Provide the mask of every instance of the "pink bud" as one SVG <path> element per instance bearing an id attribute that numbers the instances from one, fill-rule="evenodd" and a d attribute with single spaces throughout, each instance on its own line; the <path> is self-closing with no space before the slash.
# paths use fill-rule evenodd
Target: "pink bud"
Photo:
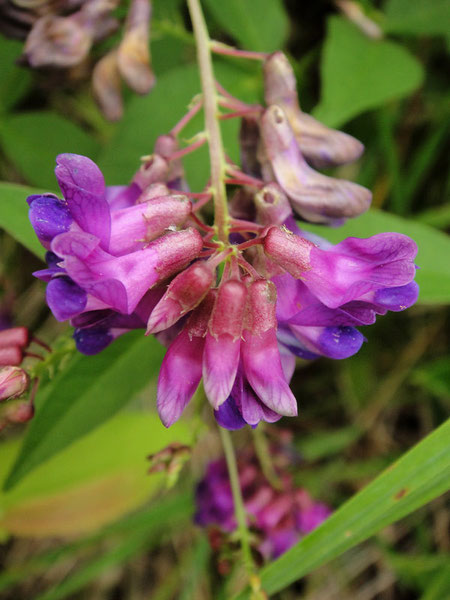
<path id="1" fill-rule="evenodd" d="M 166 196 L 170 195 L 170 191 L 168 187 L 163 183 L 152 183 L 146 188 L 136 200 L 136 204 L 144 203 L 159 197 Z"/>
<path id="2" fill-rule="evenodd" d="M 15 398 L 23 394 L 29 386 L 29 376 L 24 370 L 15 366 L 7 366 L 7 367 L 0 369 L 0 401 Z"/>
<path id="3" fill-rule="evenodd" d="M 10 347 L 0 348 L 0 366 L 15 365 L 19 365 L 22 361 L 23 357 L 23 353 L 20 347 L 16 346 L 8 346 Z"/>
<path id="4" fill-rule="evenodd" d="M 348 163 L 358 159 L 364 150 L 364 146 L 358 140 L 347 134 L 327 127 L 309 115 L 301 111 L 298 100 L 295 75 L 287 58 L 282 52 L 278 51 L 268 57 L 264 64 L 264 77 L 265 99 L 268 105 L 276 104 L 283 108 L 287 116 L 301 150 L 308 162 L 317 168 L 321 168 Z"/>
<path id="5" fill-rule="evenodd" d="M 277 294 L 275 285 L 270 281 L 263 279 L 252 282 L 249 288 L 249 298 L 247 306 L 247 312 L 245 320 L 245 328 L 255 335 L 260 335 L 270 329 L 276 329 L 277 325 L 276 314 L 275 314 Z"/>
<path id="6" fill-rule="evenodd" d="M 198 256 L 203 247 L 203 239 L 199 232 L 193 228 L 189 228 L 184 230 L 165 235 L 152 242 L 152 247 L 158 252 L 158 265 L 156 269 L 159 274 L 158 282 L 159 282 L 183 269 L 193 260 Z"/>
<path id="7" fill-rule="evenodd" d="M 136 245 L 141 246 L 155 239 L 161 235 L 168 229 L 172 229 L 184 224 L 191 211 L 191 204 L 187 197 L 178 195 L 156 198 L 145 203 L 140 203 L 111 213 L 111 232 L 109 252 L 115 255 L 120 255 L 134 249 Z"/>
<path id="8" fill-rule="evenodd" d="M 144 162 L 138 171 L 134 176 L 132 182 L 137 184 L 144 191 L 149 185 L 166 181 L 169 170 L 168 162 L 158 154 L 154 154 L 143 158 Z"/>
<path id="9" fill-rule="evenodd" d="M 206 395 L 213 407 L 217 410 L 230 394 L 235 380 L 239 364 L 241 335 L 243 328 L 243 320 L 246 306 L 247 294 L 247 288 L 245 284 L 236 280 L 229 280 L 222 284 L 219 289 L 206 336 L 203 359 L 203 382 Z"/>
<path id="10" fill-rule="evenodd" d="M 310 269 L 310 255 L 311 249 L 315 247 L 313 243 L 304 238 L 295 235 L 285 228 L 271 227 L 264 239 L 264 249 L 267 255 L 270 257 L 294 277 L 299 278 Z"/>
<path id="11" fill-rule="evenodd" d="M 247 287 L 242 282 L 235 280 L 228 280 L 219 287 L 217 298 L 214 307 L 209 325 L 209 330 L 212 336 L 216 339 L 226 334 L 230 336 L 234 340 L 238 340 L 241 336 L 243 325 L 243 320 L 247 297 Z"/>
<path id="12" fill-rule="evenodd" d="M 34 415 L 34 407 L 31 402 L 18 400 L 13 402 L 7 406 L 7 410 L 5 414 L 9 422 L 14 423 L 25 423 L 32 419 Z"/>
<path id="13" fill-rule="evenodd" d="M 256 194 L 254 198 L 258 220 L 262 225 L 280 225 L 284 223 L 288 217 L 292 215 L 292 210 L 289 202 L 286 196 L 278 184 L 274 183 L 269 183 Z"/>
<path id="14" fill-rule="evenodd" d="M 173 279 L 164 295 L 153 310 L 148 321 L 147 328 L 147 334 L 156 333 L 168 328 L 175 323 L 185 314 L 196 307 L 204 298 L 214 282 L 215 276 L 215 268 L 211 267 L 208 262 L 197 262 L 192 265 Z"/>
<path id="15" fill-rule="evenodd" d="M 14 327 L 16 328 L 11 328 L 0 331 L 0 348 L 5 348 L 10 346 L 27 347 L 29 340 L 29 333 L 27 328 L 23 327 Z"/>

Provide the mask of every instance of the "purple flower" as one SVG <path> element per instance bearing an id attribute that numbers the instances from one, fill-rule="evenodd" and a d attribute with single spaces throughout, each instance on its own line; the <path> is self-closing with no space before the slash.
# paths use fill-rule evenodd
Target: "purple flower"
<path id="1" fill-rule="evenodd" d="M 197 230 L 191 228 L 176 230 L 184 225 L 191 212 L 191 205 L 185 196 L 167 194 L 162 196 L 145 191 L 134 181 L 128 186 L 106 187 L 101 171 L 88 157 L 64 153 L 57 158 L 56 176 L 64 197 L 60 199 L 52 194 L 28 197 L 30 220 L 41 242 L 49 251 L 47 255 L 48 268 L 34 273 L 37 277 L 47 282 L 46 300 L 55 317 L 60 321 L 71 320 L 76 328 L 75 337 L 78 349 L 87 354 L 97 353 L 119 335 L 133 328 L 145 326 L 151 311 L 161 298 L 163 292 L 152 295 L 152 302 L 148 303 L 149 289 L 186 267 L 201 251 L 204 242 Z M 95 315 L 83 321 L 81 315 Z M 103 317 L 106 311 L 109 317 L 106 323 Z M 147 305 L 145 311 L 140 308 L 141 304 Z"/>
<path id="2" fill-rule="evenodd" d="M 326 244 L 321 249 L 299 234 L 276 228 L 271 228 L 265 240 L 265 249 L 269 257 L 283 267 L 287 273 L 273 277 L 278 291 L 277 318 L 279 323 L 278 340 L 295 355 L 307 359 L 322 355 L 337 359 L 347 358 L 359 350 L 365 338 L 355 327 L 374 323 L 377 315 L 384 315 L 388 310 L 402 311 L 416 302 L 418 294 L 418 286 L 413 280 L 416 270 L 414 262 L 418 247 L 411 239 L 401 234 L 391 233 L 379 234 L 367 239 L 348 238 L 335 246 Z"/>
<path id="3" fill-rule="evenodd" d="M 253 533 L 252 539 L 256 541 L 256 548 L 265 559 L 272 559 L 278 557 L 324 521 L 332 511 L 324 504 L 314 501 L 305 489 L 295 488 L 289 474 L 285 469 L 285 459 L 276 446 L 270 449 L 272 458 L 283 487 L 276 490 L 272 488 L 262 473 L 258 462 L 252 451 L 241 452 L 238 456 L 238 467 L 241 490 L 248 519 L 248 524 Z M 230 533 L 236 529 L 233 499 L 225 459 L 219 459 L 208 464 L 205 476 L 197 486 L 195 523 L 203 527 L 219 527 L 223 532 Z"/>

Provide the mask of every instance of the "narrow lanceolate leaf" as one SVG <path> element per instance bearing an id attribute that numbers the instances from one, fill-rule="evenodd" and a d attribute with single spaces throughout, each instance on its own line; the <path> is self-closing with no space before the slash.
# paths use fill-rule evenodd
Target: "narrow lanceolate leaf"
<path id="1" fill-rule="evenodd" d="M 25 199 L 30 195 L 38 193 L 42 190 L 38 190 L 28 187 L 4 182 L 0 182 L 0 228 L 6 231 L 29 250 L 42 259 L 45 254 L 45 250 L 39 242 L 30 223 L 28 216 L 28 206 Z"/>
<path id="2" fill-rule="evenodd" d="M 354 546 L 368 538 L 384 527 L 400 519 L 446 491 L 449 487 L 450 475 L 450 419 L 392 465 L 370 484 L 346 503 L 318 528 L 273 563 L 264 568 L 261 572 L 262 588 L 269 594 L 277 592 Z M 249 598 L 249 593 L 245 591 L 238 596 L 239 600 Z"/>
<path id="3" fill-rule="evenodd" d="M 333 16 L 328 21 L 328 32 L 323 51 L 321 66 L 322 87 L 320 104 L 314 109 L 314 116 L 328 125 L 336 127 L 363 112 L 383 105 L 388 101 L 402 98 L 409 94 L 421 84 L 423 77 L 423 70 L 420 63 L 401 45 L 390 41 L 373 40 L 367 37 L 352 24 L 342 18 Z"/>
<path id="4" fill-rule="evenodd" d="M 158 372 L 163 354 L 163 347 L 153 338 L 145 337 L 142 331 L 136 331 L 125 335 L 100 354 L 95 356 L 76 355 L 67 368 L 62 370 L 44 390 L 42 396 L 37 398 L 38 409 L 29 429 L 21 451 L 4 485 L 5 490 L 12 487 L 34 468 L 69 445 L 109 418 L 134 397 L 150 380 Z"/>
<path id="5" fill-rule="evenodd" d="M 228 0 L 224 2 L 217 2 L 217 0 L 207 0 L 206 7 L 221 26 L 238 41 L 242 47 L 250 50 L 272 52 L 284 46 L 288 32 L 288 19 L 281 0 Z"/>
<path id="6" fill-rule="evenodd" d="M 416 280 L 420 287 L 419 302 L 425 304 L 445 303 L 450 301 L 450 262 L 442 258 L 450 255 L 450 237 L 430 226 L 400 217 L 373 208 L 369 212 L 355 219 L 347 221 L 341 228 L 326 228 L 308 225 L 304 228 L 310 230 L 334 243 L 338 242 L 347 237 L 368 237 L 386 231 L 391 231 L 406 234 L 417 243 L 419 250 L 415 261 L 419 268 L 416 275 Z"/>

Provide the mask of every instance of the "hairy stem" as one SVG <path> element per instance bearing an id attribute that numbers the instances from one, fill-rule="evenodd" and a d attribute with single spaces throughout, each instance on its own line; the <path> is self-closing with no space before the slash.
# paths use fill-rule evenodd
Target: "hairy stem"
<path id="1" fill-rule="evenodd" d="M 208 138 L 211 173 L 211 190 L 213 194 L 215 215 L 214 222 L 219 240 L 228 244 L 228 223 L 229 219 L 225 183 L 225 158 L 220 127 L 219 125 L 217 96 L 213 71 L 209 37 L 199 0 L 187 0 L 197 47 L 197 53 L 203 96 L 205 120 L 205 130 Z"/>
<path id="2" fill-rule="evenodd" d="M 219 427 L 220 434 L 228 469 L 233 498 L 235 514 L 237 522 L 243 557 L 244 565 L 249 576 L 253 576 L 255 571 L 253 559 L 251 552 L 249 537 L 249 532 L 247 527 L 246 512 L 244 506 L 239 480 L 236 458 L 230 433 L 221 427 Z"/>

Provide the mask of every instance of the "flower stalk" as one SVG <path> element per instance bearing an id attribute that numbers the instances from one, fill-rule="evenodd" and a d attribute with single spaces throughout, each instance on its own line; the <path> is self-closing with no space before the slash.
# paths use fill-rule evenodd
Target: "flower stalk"
<path id="1" fill-rule="evenodd" d="M 197 46 L 197 53 L 203 97 L 205 120 L 205 129 L 208 140 L 211 171 L 211 189 L 214 201 L 214 222 L 219 240 L 228 244 L 229 217 L 225 183 L 225 157 L 218 117 L 218 104 L 210 47 L 210 40 L 203 15 L 199 0 L 187 0 Z"/>
<path id="2" fill-rule="evenodd" d="M 243 557 L 244 565 L 247 573 L 249 577 L 253 577 L 255 572 L 255 568 L 250 545 L 250 536 L 247 524 L 247 519 L 241 490 L 235 453 L 230 433 L 226 429 L 219 427 L 220 434 L 226 460 L 233 499 L 235 515 L 237 523 Z"/>

